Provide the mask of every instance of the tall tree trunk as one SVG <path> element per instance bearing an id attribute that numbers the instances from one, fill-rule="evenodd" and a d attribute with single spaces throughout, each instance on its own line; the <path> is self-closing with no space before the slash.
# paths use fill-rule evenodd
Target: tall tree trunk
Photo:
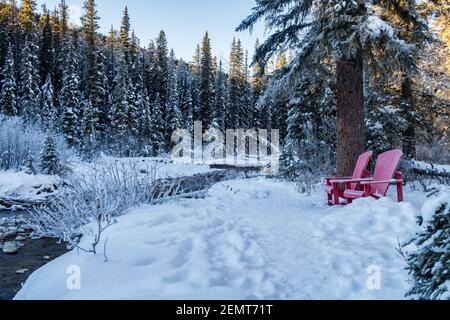
<path id="1" fill-rule="evenodd" d="M 402 83 L 402 91 L 403 111 L 405 119 L 407 122 L 408 126 L 403 132 L 403 149 L 406 159 L 414 159 L 416 155 L 415 127 L 415 123 L 413 114 L 414 106 L 411 77 L 407 74 L 405 74 L 404 79 Z"/>
<path id="2" fill-rule="evenodd" d="M 355 57 L 351 58 L 341 58 L 337 66 L 337 124 L 338 128 L 337 167 L 337 174 L 340 176 L 351 176 L 353 172 L 356 162 L 360 154 L 364 152 L 365 148 L 365 128 L 364 105 L 363 62 L 362 52 L 359 50 Z"/>

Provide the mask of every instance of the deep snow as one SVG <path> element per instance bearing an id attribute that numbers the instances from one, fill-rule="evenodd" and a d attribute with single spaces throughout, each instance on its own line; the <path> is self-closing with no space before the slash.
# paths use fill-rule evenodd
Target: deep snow
<path id="1" fill-rule="evenodd" d="M 32 274 L 15 299 L 23 299 L 402 299 L 409 286 L 404 260 L 397 251 L 398 239 L 407 240 L 417 230 L 416 217 L 424 201 L 424 193 L 408 191 L 407 198 L 414 201 L 399 204 L 388 198 L 378 200 L 362 199 L 347 207 L 327 207 L 325 196 L 320 189 L 311 196 L 299 195 L 294 184 L 260 178 L 219 183 L 212 188 L 205 199 L 185 199 L 169 204 L 139 208 L 120 218 L 119 223 L 107 231 L 107 255 L 110 261 L 105 263 L 102 254 L 95 256 L 81 252 L 73 251 L 59 258 Z M 68 267 L 79 266 L 81 273 L 81 290 L 69 290 L 66 285 Z M 373 271 L 381 273 L 381 290 L 370 290 L 367 284 Z"/>
<path id="2" fill-rule="evenodd" d="M 38 201 L 44 199 L 61 187 L 63 180 L 57 176 L 43 175 L 30 175 L 23 172 L 11 171 L 0 171 L 0 197 L 6 199 L 19 200 L 24 202 L 31 201 Z M 0 210 L 5 209 L 0 206 Z"/>

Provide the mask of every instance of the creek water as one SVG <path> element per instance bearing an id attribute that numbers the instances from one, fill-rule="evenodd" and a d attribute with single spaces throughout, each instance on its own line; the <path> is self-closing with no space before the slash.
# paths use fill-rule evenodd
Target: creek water
<path id="1" fill-rule="evenodd" d="M 15 254 L 5 254 L 0 249 L 0 300 L 11 300 L 21 288 L 22 285 L 33 272 L 43 266 L 50 261 L 60 256 L 68 251 L 64 243 L 60 243 L 55 239 L 44 239 L 32 240 L 28 236 L 26 240 L 22 242 L 24 246 Z M 0 220 L 4 218 L 13 219 L 22 216 L 26 219 L 29 214 L 27 211 L 17 211 L 13 212 L 0 210 Z M 19 275 L 16 271 L 26 269 L 29 271 Z M 4 240 L 7 241 L 14 241 L 14 238 Z"/>

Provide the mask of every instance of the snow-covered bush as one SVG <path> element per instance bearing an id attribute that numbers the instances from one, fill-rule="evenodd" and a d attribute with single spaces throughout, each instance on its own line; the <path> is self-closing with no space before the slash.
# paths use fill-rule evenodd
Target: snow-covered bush
<path id="1" fill-rule="evenodd" d="M 425 204 L 422 210 L 422 214 L 419 218 L 419 223 L 423 230 L 416 235 L 409 244 L 414 244 L 417 248 L 415 251 L 407 256 L 408 270 L 413 279 L 413 286 L 406 296 L 414 299 L 431 300 L 445 299 L 450 300 L 450 188 L 441 186 L 432 190 L 429 195 L 429 199 Z"/>
<path id="2" fill-rule="evenodd" d="M 31 158 L 36 160 L 40 158 L 40 156 L 46 136 L 45 132 L 36 125 L 29 124 L 25 124 L 21 118 L 17 117 L 4 117 L 0 115 L 0 169 L 8 170 L 11 169 L 18 169 L 27 164 L 27 160 Z M 54 136 L 56 149 L 60 157 L 60 162 L 63 164 L 67 163 L 69 158 L 73 155 L 72 151 L 68 149 L 63 137 L 58 136 Z"/>
<path id="3" fill-rule="evenodd" d="M 162 193 L 154 190 L 174 190 L 174 188 L 167 188 L 167 182 L 156 180 L 156 167 L 141 167 L 135 162 L 124 162 L 120 160 L 100 159 L 86 172 L 78 175 L 74 175 L 68 179 L 69 187 L 57 197 L 56 203 L 49 207 L 44 208 L 37 213 L 32 213 L 38 234 L 58 238 L 67 242 L 72 246 L 86 252 L 91 252 L 95 254 L 103 232 L 115 223 L 115 218 L 125 213 L 129 209 L 140 204 L 151 203 L 156 199 L 160 199 Z M 80 247 L 80 239 L 82 235 L 90 237 L 90 247 Z"/>
<path id="4" fill-rule="evenodd" d="M 40 159 L 40 166 L 43 173 L 51 175 L 60 174 L 62 167 L 60 163 L 59 156 L 53 136 L 48 135 L 44 142 L 43 148 L 41 152 Z"/>
<path id="5" fill-rule="evenodd" d="M 299 143 L 291 143 L 285 147 L 281 162 L 281 175 L 289 180 L 296 182 L 301 193 L 309 193 L 317 183 L 322 182 L 324 176 L 331 176 L 334 168 L 334 155 L 326 145 L 316 139 L 311 138 L 310 140 L 306 140 Z"/>

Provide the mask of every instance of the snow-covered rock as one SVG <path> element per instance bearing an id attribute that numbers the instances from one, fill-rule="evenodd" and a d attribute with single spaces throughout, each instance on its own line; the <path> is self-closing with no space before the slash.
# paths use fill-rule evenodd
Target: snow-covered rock
<path id="1" fill-rule="evenodd" d="M 19 250 L 19 249 L 15 242 L 5 242 L 2 249 L 3 253 L 10 254 L 14 254 L 18 252 Z"/>

